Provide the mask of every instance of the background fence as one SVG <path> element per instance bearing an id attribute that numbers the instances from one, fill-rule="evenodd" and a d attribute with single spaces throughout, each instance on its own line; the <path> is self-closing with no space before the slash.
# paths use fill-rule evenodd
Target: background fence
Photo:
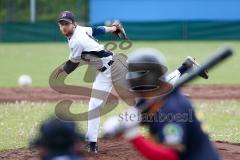
<path id="1" fill-rule="evenodd" d="M 28 41 L 32 42 L 41 41 L 64 41 L 65 39 L 59 32 L 57 24 L 57 18 L 60 12 L 64 10 L 70 10 L 75 13 L 77 21 L 84 25 L 103 25 L 107 21 L 118 19 L 122 21 L 130 39 L 135 40 L 216 40 L 240 40 L 240 1 L 236 0 L 150 0 L 66 0 L 0 0 L 0 42 L 15 42 Z M 31 3 L 35 1 L 35 16 L 36 22 L 31 22 Z M 99 37 L 103 40 L 109 39 L 109 35 Z"/>

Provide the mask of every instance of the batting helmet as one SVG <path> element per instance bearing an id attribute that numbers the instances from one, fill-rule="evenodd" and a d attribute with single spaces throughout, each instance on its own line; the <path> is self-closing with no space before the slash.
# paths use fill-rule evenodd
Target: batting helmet
<path id="1" fill-rule="evenodd" d="M 126 76 L 127 81 L 128 81 L 130 86 L 130 90 L 136 93 L 144 94 L 144 96 L 150 96 L 150 97 L 162 95 L 169 93 L 172 90 L 173 86 L 169 83 L 166 81 L 166 77 L 165 76 L 167 71 L 166 62 L 164 56 L 156 50 L 155 49 L 147 48 L 143 48 L 137 50 L 130 54 L 127 61 L 128 63 L 128 72 Z"/>

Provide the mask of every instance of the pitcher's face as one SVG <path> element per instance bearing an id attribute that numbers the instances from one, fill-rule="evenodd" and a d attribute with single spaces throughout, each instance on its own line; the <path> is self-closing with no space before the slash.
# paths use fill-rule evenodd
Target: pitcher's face
<path id="1" fill-rule="evenodd" d="M 61 21 L 57 24 L 59 24 L 59 28 L 63 35 L 66 36 L 71 36 L 73 33 L 76 26 L 75 25 L 75 24 L 64 21 Z"/>

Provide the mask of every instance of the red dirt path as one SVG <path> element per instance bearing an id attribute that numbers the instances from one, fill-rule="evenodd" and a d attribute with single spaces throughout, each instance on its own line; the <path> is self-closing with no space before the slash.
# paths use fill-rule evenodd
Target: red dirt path
<path id="1" fill-rule="evenodd" d="M 31 88 L 24 90 L 25 89 L 15 88 L 0 88 L 0 103 L 22 101 L 56 101 L 64 99 L 82 100 L 86 100 L 90 99 L 86 97 L 82 97 L 74 95 L 69 95 L 58 93 L 50 88 L 43 88 L 37 87 L 39 88 Z M 184 93 L 190 95 L 192 99 L 201 100 L 240 100 L 240 85 L 232 85 L 228 86 L 218 85 L 207 85 L 203 86 L 197 85 L 193 85 L 195 86 L 187 86 L 183 88 Z"/>

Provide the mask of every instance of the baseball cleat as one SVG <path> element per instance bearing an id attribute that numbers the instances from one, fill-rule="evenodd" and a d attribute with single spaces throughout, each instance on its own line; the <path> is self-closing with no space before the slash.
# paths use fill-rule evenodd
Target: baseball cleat
<path id="1" fill-rule="evenodd" d="M 88 142 L 87 147 L 87 151 L 90 153 L 98 153 L 98 149 L 97 142 Z"/>
<path id="2" fill-rule="evenodd" d="M 196 59 L 190 56 L 187 56 L 187 57 L 183 63 L 183 65 L 187 67 L 188 69 L 189 67 L 190 72 L 192 69 L 196 69 L 200 67 L 200 66 L 196 60 L 194 60 Z M 208 79 L 209 75 L 208 77 L 208 73 L 206 69 L 204 72 L 203 70 L 203 72 L 199 74 L 199 76 L 205 79 Z"/>

